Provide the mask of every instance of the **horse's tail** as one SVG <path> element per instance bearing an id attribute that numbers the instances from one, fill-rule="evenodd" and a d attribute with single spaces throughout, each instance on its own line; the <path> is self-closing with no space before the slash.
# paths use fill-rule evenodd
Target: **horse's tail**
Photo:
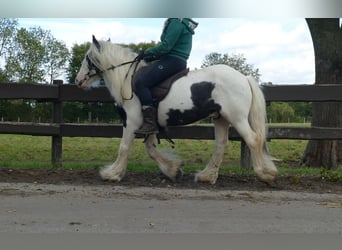
<path id="1" fill-rule="evenodd" d="M 277 169 L 272 161 L 274 158 L 269 155 L 266 143 L 267 130 L 266 129 L 266 105 L 264 96 L 258 84 L 254 78 L 250 76 L 247 77 L 252 93 L 252 103 L 251 108 L 249 114 L 249 122 L 252 130 L 257 134 L 256 143 L 251 151 L 251 156 L 254 167 L 254 169 L 261 180 L 268 183 L 272 182 L 277 173 Z"/>
<path id="2" fill-rule="evenodd" d="M 251 76 L 248 76 L 247 79 L 249 83 L 252 93 L 252 103 L 249 115 L 249 121 L 250 125 L 256 134 L 258 135 L 260 143 L 265 143 L 266 138 L 267 134 L 266 127 L 266 105 L 264 96 L 258 84 L 255 79 Z"/>

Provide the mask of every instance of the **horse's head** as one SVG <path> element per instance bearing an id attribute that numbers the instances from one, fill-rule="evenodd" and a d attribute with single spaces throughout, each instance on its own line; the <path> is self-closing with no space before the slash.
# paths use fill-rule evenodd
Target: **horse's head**
<path id="1" fill-rule="evenodd" d="M 98 81 L 101 79 L 103 70 L 101 64 L 100 60 L 93 54 L 98 54 L 101 50 L 101 46 L 99 42 L 96 40 L 95 36 L 93 36 L 93 41 L 82 62 L 81 67 L 76 77 L 75 82 L 80 88 L 89 88 L 93 83 Z"/>

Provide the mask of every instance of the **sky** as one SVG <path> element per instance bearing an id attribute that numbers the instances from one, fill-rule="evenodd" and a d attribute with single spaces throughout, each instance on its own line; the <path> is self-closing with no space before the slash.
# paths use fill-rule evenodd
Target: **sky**
<path id="1" fill-rule="evenodd" d="M 213 52 L 224 54 L 243 54 L 249 64 L 253 64 L 254 68 L 258 68 L 261 75 L 261 82 L 271 82 L 275 84 L 314 84 L 314 54 L 312 42 L 309 30 L 304 18 L 287 17 L 287 18 L 193 18 L 200 24 L 195 31 L 192 51 L 188 63 L 190 69 L 200 68 L 205 56 Z M 135 43 L 155 41 L 159 40 L 165 18 L 18 18 L 19 26 L 26 28 L 38 26 L 45 30 L 49 30 L 55 38 L 64 42 L 69 49 L 75 44 L 79 44 L 90 41 L 93 34 L 98 39 L 110 39 L 114 43 Z"/>

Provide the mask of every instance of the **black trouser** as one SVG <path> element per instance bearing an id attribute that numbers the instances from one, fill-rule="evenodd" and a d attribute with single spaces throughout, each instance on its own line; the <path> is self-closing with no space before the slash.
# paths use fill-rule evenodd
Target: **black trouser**
<path id="1" fill-rule="evenodd" d="M 155 62 L 148 66 L 144 71 L 138 78 L 135 85 L 136 89 L 136 93 L 139 98 L 141 102 L 142 106 L 153 106 L 153 100 L 150 89 L 154 86 L 161 83 L 164 80 L 175 74 L 180 71 L 186 68 L 186 62 L 178 58 L 170 56 L 166 56 Z"/>

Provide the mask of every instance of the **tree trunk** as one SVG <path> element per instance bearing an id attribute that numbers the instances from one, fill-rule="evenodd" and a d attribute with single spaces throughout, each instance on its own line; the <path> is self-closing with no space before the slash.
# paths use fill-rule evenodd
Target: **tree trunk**
<path id="1" fill-rule="evenodd" d="M 312 37 L 315 55 L 315 70 L 316 74 L 315 79 L 315 84 L 342 84 L 342 30 L 340 26 L 338 18 L 316 19 L 318 18 L 306 19 Z M 342 141 L 322 140 L 323 141 L 314 140 L 310 140 L 307 145 L 306 149 L 302 158 L 302 164 L 311 167 L 322 167 L 328 169 L 336 169 L 342 161 Z M 327 102 L 325 103 L 313 103 L 312 122 L 312 126 L 319 127 L 342 127 L 342 103 L 334 102 Z"/>

